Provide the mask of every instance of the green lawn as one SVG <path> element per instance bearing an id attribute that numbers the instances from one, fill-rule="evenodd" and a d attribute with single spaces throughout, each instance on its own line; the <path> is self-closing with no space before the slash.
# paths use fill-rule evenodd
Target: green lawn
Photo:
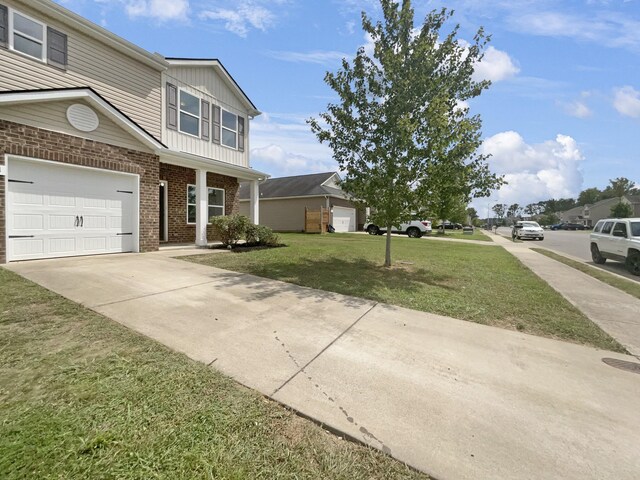
<path id="1" fill-rule="evenodd" d="M 640 283 L 625 279 L 597 268 L 592 267 L 582 262 L 577 261 L 555 253 L 545 249 L 537 248 L 532 248 L 532 250 L 572 267 L 597 279 L 609 285 L 619 289 L 639 299 L 640 299 Z"/>
<path id="2" fill-rule="evenodd" d="M 482 241 L 493 242 L 493 240 L 488 236 L 479 228 L 475 228 L 472 234 L 465 234 L 460 230 L 445 230 L 444 235 L 435 230 L 428 236 L 435 237 L 441 237 L 457 239 L 473 240 Z"/>
<path id="3" fill-rule="evenodd" d="M 259 395 L 240 386 L 212 369 L 188 359 L 99 315 L 0 268 L 0 475 L 2 479 L 270 479 L 279 478 L 302 479 L 336 478 L 349 479 L 427 478 L 375 450 L 342 440 Z"/>
<path id="4" fill-rule="evenodd" d="M 392 241 L 393 269 L 383 269 L 385 237 L 357 234 L 323 235 L 282 234 L 281 238 L 287 247 L 239 253 L 201 255 L 183 258 L 189 261 L 354 296 L 472 321 L 575 342 L 615 351 L 624 351 L 623 347 L 604 332 L 502 248 L 451 242 L 442 242 L 396 237 Z"/>

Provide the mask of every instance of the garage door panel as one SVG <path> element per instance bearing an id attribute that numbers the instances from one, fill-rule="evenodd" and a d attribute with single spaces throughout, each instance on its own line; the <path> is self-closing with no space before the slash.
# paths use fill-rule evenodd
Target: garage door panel
<path id="1" fill-rule="evenodd" d="M 135 176 L 97 170 L 71 167 L 64 165 L 9 159 L 9 179 L 20 178 L 22 182 L 10 182 L 7 194 L 7 228 L 9 239 L 8 260 L 21 260 L 41 258 L 131 251 L 135 249 L 136 216 L 137 181 Z M 117 190 L 132 192 L 123 194 Z"/>
<path id="2" fill-rule="evenodd" d="M 70 237 L 64 238 L 59 237 L 55 238 L 49 238 L 49 252 L 53 254 L 60 255 L 75 254 L 77 247 L 77 243 L 75 237 Z"/>
<path id="3" fill-rule="evenodd" d="M 13 228 L 15 231 L 32 230 L 44 230 L 44 214 L 17 214 L 13 216 Z"/>
<path id="4" fill-rule="evenodd" d="M 48 215 L 49 222 L 48 226 L 50 230 L 74 230 L 76 221 L 76 216 L 67 214 L 66 215 L 52 214 Z"/>
<path id="5" fill-rule="evenodd" d="M 44 239 L 22 238 L 13 239 L 13 252 L 15 256 L 19 256 L 27 258 L 38 258 L 43 256 L 45 251 L 44 248 L 45 243 Z"/>

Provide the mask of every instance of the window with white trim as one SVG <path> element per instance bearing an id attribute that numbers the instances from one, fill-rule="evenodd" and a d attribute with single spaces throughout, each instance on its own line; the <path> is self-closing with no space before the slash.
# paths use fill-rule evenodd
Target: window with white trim
<path id="1" fill-rule="evenodd" d="M 199 136 L 200 132 L 200 99 L 197 97 L 183 90 L 180 90 L 179 109 L 179 129 L 181 132 L 196 136 Z"/>
<path id="2" fill-rule="evenodd" d="M 13 49 L 24 54 L 42 61 L 46 61 L 45 50 L 45 25 L 25 15 L 12 10 L 11 21 L 11 35 L 10 44 Z"/>
<path id="3" fill-rule="evenodd" d="M 238 117 L 234 114 L 223 109 L 222 112 L 221 139 L 221 143 L 225 146 L 236 149 L 237 147 L 238 121 Z"/>
<path id="4" fill-rule="evenodd" d="M 220 216 L 224 215 L 225 207 L 225 190 L 223 189 L 208 187 L 208 219 L 215 216 Z M 196 224 L 196 185 L 187 185 L 187 224 Z"/>

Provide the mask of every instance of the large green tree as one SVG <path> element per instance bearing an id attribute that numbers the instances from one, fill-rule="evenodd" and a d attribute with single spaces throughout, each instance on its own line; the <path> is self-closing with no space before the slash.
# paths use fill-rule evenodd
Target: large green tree
<path id="1" fill-rule="evenodd" d="M 633 207 L 629 204 L 621 201 L 609 209 L 612 217 L 617 218 L 629 218 L 633 216 L 634 212 Z"/>
<path id="2" fill-rule="evenodd" d="M 581 191 L 578 197 L 577 201 L 577 205 L 582 206 L 589 204 L 593 204 L 597 202 L 600 198 L 602 192 L 596 187 L 592 187 Z"/>
<path id="3" fill-rule="evenodd" d="M 620 198 L 625 195 L 636 195 L 639 193 L 639 189 L 635 187 L 635 183 L 627 178 L 623 177 L 619 177 L 614 179 L 609 180 L 609 184 L 602 193 L 601 198 L 604 199 L 613 198 L 617 197 Z"/>
<path id="4" fill-rule="evenodd" d="M 363 12 L 361 25 L 373 42 L 373 52 L 360 48 L 352 61 L 344 59 L 338 72 L 326 74 L 325 81 L 339 98 L 339 102 L 330 104 L 318 118 L 309 120 L 311 128 L 321 142 L 328 143 L 344 175 L 341 187 L 364 205 L 371 207 L 371 221 L 387 228 L 385 266 L 391 266 L 391 227 L 410 220 L 412 213 L 418 211 L 432 211 L 448 197 L 467 201 L 474 197 L 485 196 L 502 184 L 502 178 L 490 173 L 486 158 L 477 151 L 481 141 L 481 118 L 470 114 L 465 102 L 478 96 L 491 82 L 473 80 L 474 67 L 481 59 L 488 39 L 480 28 L 470 44 L 457 40 L 458 26 L 447 32 L 441 31 L 453 13 L 445 9 L 430 12 L 417 30 L 410 0 L 404 0 L 401 5 L 391 0 L 381 0 L 383 20 L 375 23 Z"/>

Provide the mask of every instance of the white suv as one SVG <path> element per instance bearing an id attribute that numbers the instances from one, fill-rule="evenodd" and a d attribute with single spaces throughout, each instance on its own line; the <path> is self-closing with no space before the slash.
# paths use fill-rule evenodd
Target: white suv
<path id="1" fill-rule="evenodd" d="M 608 259 L 624 262 L 628 271 L 634 275 L 640 275 L 640 218 L 630 218 L 626 219 L 605 219 L 598 221 L 590 236 L 590 248 L 593 261 L 598 264 L 603 264 Z"/>
<path id="2" fill-rule="evenodd" d="M 544 230 L 537 222 L 533 221 L 519 221 L 514 224 L 512 231 L 512 239 L 524 239 L 526 238 L 538 240 L 544 240 Z"/>
<path id="3" fill-rule="evenodd" d="M 425 234 L 430 234 L 432 231 L 432 226 L 431 221 L 424 221 L 414 220 L 408 223 L 404 223 L 399 226 L 392 227 L 391 233 L 405 233 L 412 238 L 419 238 Z M 381 235 L 387 232 L 385 227 L 380 227 L 372 223 L 366 223 L 364 226 L 364 230 L 371 235 Z"/>

